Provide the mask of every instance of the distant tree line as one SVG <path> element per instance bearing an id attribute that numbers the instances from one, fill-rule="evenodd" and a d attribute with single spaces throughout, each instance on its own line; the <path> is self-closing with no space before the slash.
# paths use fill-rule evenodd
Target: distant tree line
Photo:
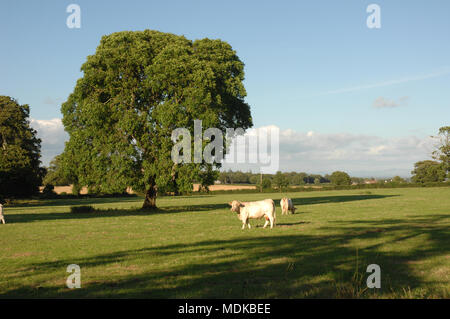
<path id="1" fill-rule="evenodd" d="M 293 186 L 332 184 L 337 186 L 346 185 L 351 185 L 352 181 L 351 177 L 346 172 L 338 171 L 333 172 L 331 175 L 327 174 L 323 176 L 319 174 L 310 174 L 303 172 L 283 172 L 279 171 L 275 174 L 266 174 L 262 175 L 258 173 L 235 171 L 236 172 L 230 170 L 219 173 L 218 180 L 221 184 L 251 184 L 259 186 L 262 189 L 266 189 L 275 188 L 281 191 L 285 188 Z"/>
<path id="2" fill-rule="evenodd" d="M 341 171 L 336 171 L 331 174 L 324 175 L 293 172 L 282 172 L 280 171 L 275 174 L 267 174 L 261 175 L 258 173 L 235 171 L 228 170 L 219 173 L 218 178 L 218 182 L 222 184 L 250 184 L 255 185 L 263 189 L 277 189 L 281 190 L 286 188 L 298 186 L 309 186 L 320 185 L 328 187 L 333 187 L 368 184 L 395 186 L 409 183 L 413 180 L 403 178 L 399 176 L 395 176 L 391 178 L 381 178 L 377 179 L 373 177 L 351 177 L 348 173 Z M 425 182 L 439 182 L 444 180 L 440 179 L 438 180 L 428 180 Z"/>
<path id="3" fill-rule="evenodd" d="M 270 184 L 274 183 L 289 186 L 296 186 L 300 185 L 313 184 L 330 183 L 330 175 L 323 176 L 318 174 L 308 174 L 304 172 L 278 172 L 275 174 L 263 174 L 263 182 L 265 180 L 270 181 Z M 259 185 L 261 182 L 261 175 L 258 173 L 235 171 L 227 170 L 229 171 L 223 171 L 219 173 L 218 180 L 221 184 L 250 184 Z"/>

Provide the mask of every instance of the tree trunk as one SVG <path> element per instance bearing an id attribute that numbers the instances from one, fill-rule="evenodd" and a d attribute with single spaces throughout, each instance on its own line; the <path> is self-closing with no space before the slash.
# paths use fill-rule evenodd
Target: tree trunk
<path id="1" fill-rule="evenodd" d="M 146 192 L 146 194 L 144 202 L 142 208 L 144 209 L 148 209 L 152 210 L 157 208 L 156 205 L 156 197 L 157 193 L 155 185 L 150 185 L 149 189 Z"/>
<path id="2" fill-rule="evenodd" d="M 178 178 L 178 174 L 177 172 L 173 170 L 172 175 L 172 184 L 174 188 L 174 196 L 178 196 L 179 195 L 179 191 L 176 183 L 176 179 Z M 174 167 L 178 166 L 175 163 Z"/>

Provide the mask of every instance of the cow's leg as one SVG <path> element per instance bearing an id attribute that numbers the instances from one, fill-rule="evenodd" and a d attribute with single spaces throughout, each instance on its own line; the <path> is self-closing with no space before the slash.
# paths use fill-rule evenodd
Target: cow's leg
<path id="1" fill-rule="evenodd" d="M 263 216 L 265 217 L 266 221 L 263 227 L 264 228 L 266 228 L 269 222 L 269 219 L 267 215 Z"/>
<path id="2" fill-rule="evenodd" d="M 250 229 L 249 220 L 248 218 L 244 220 L 243 221 L 242 229 L 245 229 L 245 226 L 248 225 L 249 225 L 249 227 Z"/>
<path id="3" fill-rule="evenodd" d="M 4 217 L 1 217 L 1 220 L 4 225 L 5 223 Z"/>
<path id="4" fill-rule="evenodd" d="M 248 220 L 247 222 L 248 228 L 251 229 L 251 226 Z"/>
<path id="5" fill-rule="evenodd" d="M 272 230 L 275 220 L 275 219 L 272 215 L 272 217 L 269 217 L 270 221 L 270 227 Z"/>

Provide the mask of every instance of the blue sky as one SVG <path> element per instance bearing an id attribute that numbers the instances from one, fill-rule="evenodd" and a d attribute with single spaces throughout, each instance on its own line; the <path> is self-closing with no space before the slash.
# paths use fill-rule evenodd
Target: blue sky
<path id="1" fill-rule="evenodd" d="M 11 96 L 31 106 L 31 117 L 36 121 L 47 121 L 61 117 L 60 105 L 72 91 L 77 79 L 82 76 L 79 70 L 87 55 L 94 53 L 102 35 L 118 31 L 152 29 L 184 35 L 190 39 L 207 38 L 219 38 L 231 44 L 245 65 L 247 100 L 251 107 L 255 127 L 274 125 L 283 130 L 293 130 L 300 133 L 314 132 L 327 136 L 347 134 L 376 137 L 386 142 L 395 139 L 415 137 L 421 141 L 431 134 L 435 134 L 440 126 L 449 125 L 450 113 L 450 2 L 446 1 L 252 1 L 47 1 L 16 1 L 0 2 L 0 94 Z M 66 25 L 66 8 L 71 2 L 81 6 L 81 29 L 69 29 Z M 381 7 L 381 29 L 368 29 L 366 23 L 368 15 L 366 8 L 373 2 Z M 370 170 L 371 164 L 367 163 L 367 167 L 354 173 L 382 175 Z M 406 174 L 413 164 L 405 162 L 398 172 Z M 295 166 L 291 169 L 306 170 L 307 165 Z M 333 167 L 324 165 L 324 173 Z"/>

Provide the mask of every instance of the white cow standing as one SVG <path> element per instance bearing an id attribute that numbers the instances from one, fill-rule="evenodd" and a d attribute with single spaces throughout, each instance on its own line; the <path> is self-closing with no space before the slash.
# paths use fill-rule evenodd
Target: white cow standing
<path id="1" fill-rule="evenodd" d="M 4 224 L 5 224 L 5 220 L 3 214 L 3 206 L 0 202 L 0 221 Z"/>
<path id="2" fill-rule="evenodd" d="M 249 219 L 257 219 L 265 217 L 266 221 L 264 225 L 264 229 L 270 223 L 270 228 L 272 229 L 276 219 L 275 210 L 275 202 L 271 199 L 260 200 L 262 201 L 248 202 L 242 202 L 235 200 L 229 203 L 231 207 L 231 211 L 238 213 L 238 217 L 243 223 L 242 229 L 245 229 L 246 224 L 250 230 Z"/>
<path id="3" fill-rule="evenodd" d="M 296 210 L 295 206 L 293 204 L 292 200 L 289 198 L 282 198 L 280 202 L 281 209 L 282 211 L 282 215 L 284 214 L 288 214 L 288 210 L 289 211 L 293 214 L 295 214 L 295 210 Z"/>

